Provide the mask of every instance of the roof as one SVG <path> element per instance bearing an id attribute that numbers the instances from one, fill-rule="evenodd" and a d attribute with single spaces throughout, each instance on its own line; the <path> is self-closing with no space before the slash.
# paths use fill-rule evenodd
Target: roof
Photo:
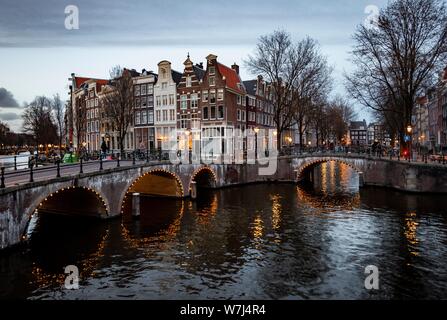
<path id="1" fill-rule="evenodd" d="M 80 88 L 85 82 L 91 80 L 95 82 L 96 82 L 97 90 L 99 91 L 101 86 L 109 83 L 109 80 L 103 79 L 99 79 L 83 77 L 77 77 L 76 75 L 75 80 L 76 88 Z"/>
<path id="2" fill-rule="evenodd" d="M 362 121 L 351 121 L 350 124 L 349 128 L 352 130 L 362 130 L 360 127 L 363 127 L 363 130 L 367 130 L 365 129 L 367 128 L 366 121 L 364 120 Z"/>
<path id="3" fill-rule="evenodd" d="M 218 69 L 221 75 L 225 77 L 226 81 L 226 85 L 230 88 L 236 91 L 241 93 L 245 93 L 244 85 L 243 84 L 239 76 L 235 70 L 224 65 L 220 63 L 217 63 Z M 238 82 L 242 86 L 241 89 L 238 85 Z"/>
<path id="4" fill-rule="evenodd" d="M 253 80 L 243 81 L 243 83 L 245 87 L 247 94 L 254 95 L 256 95 L 257 85 L 257 80 L 255 79 Z"/>
<path id="5" fill-rule="evenodd" d="M 193 66 L 193 70 L 198 80 L 202 80 L 205 74 L 205 70 L 204 70 L 201 68 L 195 65 Z"/>
<path id="6" fill-rule="evenodd" d="M 179 84 L 181 81 L 183 74 L 174 70 L 171 71 L 172 75 L 172 78 L 176 84 Z"/>

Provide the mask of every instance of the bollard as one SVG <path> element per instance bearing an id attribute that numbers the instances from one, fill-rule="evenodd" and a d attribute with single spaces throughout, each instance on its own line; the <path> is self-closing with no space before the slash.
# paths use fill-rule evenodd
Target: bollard
<path id="1" fill-rule="evenodd" d="M 14 170 L 17 171 L 17 156 L 14 156 Z"/>
<path id="2" fill-rule="evenodd" d="M 358 173 L 359 177 L 359 187 L 363 187 L 364 185 L 364 177 L 363 172 L 360 172 Z"/>
<path id="3" fill-rule="evenodd" d="M 61 177 L 60 172 L 60 160 L 57 160 L 56 164 L 57 162 L 57 175 L 56 176 L 57 178 Z"/>
<path id="4" fill-rule="evenodd" d="M 1 177 L 0 188 L 5 188 L 5 176 L 4 178 L 5 168 L 3 167 L 1 167 Z"/>
<path id="5" fill-rule="evenodd" d="M 141 216 L 140 215 L 140 193 L 133 193 L 132 196 L 132 216 L 137 217 Z"/>
<path id="6" fill-rule="evenodd" d="M 83 172 L 83 158 L 80 158 L 80 174 L 84 173 Z"/>
<path id="7" fill-rule="evenodd" d="M 30 178 L 29 182 L 34 182 L 33 175 L 33 163 L 31 163 L 30 166 Z"/>
<path id="8" fill-rule="evenodd" d="M 135 152 L 134 150 L 132 155 L 133 157 L 132 163 L 135 167 L 136 161 Z"/>
<path id="9" fill-rule="evenodd" d="M 102 171 L 103 169 L 103 163 L 102 156 L 100 156 L 100 166 L 99 171 Z"/>
<path id="10" fill-rule="evenodd" d="M 192 181 L 191 183 L 190 190 L 190 194 L 192 200 L 193 198 L 193 200 L 197 198 L 197 185 L 195 181 Z"/>
<path id="11" fill-rule="evenodd" d="M 121 154 L 117 153 L 117 167 L 120 167 L 120 155 Z"/>
<path id="12" fill-rule="evenodd" d="M 149 150 L 146 150 L 146 163 L 149 163 Z"/>

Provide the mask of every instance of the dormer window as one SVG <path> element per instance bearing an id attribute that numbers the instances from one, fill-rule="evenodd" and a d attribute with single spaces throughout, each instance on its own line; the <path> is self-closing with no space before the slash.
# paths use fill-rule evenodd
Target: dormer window
<path id="1" fill-rule="evenodd" d="M 209 69 L 209 75 L 215 75 L 215 67 L 214 66 L 210 66 Z"/>
<path id="2" fill-rule="evenodd" d="M 215 84 L 215 77 L 214 76 L 210 76 L 209 79 L 209 84 L 210 86 L 214 86 Z"/>

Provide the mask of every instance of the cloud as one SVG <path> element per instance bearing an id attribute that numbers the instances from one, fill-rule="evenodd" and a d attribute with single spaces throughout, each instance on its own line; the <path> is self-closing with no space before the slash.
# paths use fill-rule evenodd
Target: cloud
<path id="1" fill-rule="evenodd" d="M 19 114 L 12 112 L 3 112 L 5 113 L 0 113 L 0 119 L 6 121 L 10 121 L 17 120 L 21 118 Z"/>
<path id="2" fill-rule="evenodd" d="M 0 88 L 0 107 L 8 108 L 12 108 L 19 107 L 19 105 L 18 103 L 13 96 L 11 92 L 10 92 L 4 88 Z"/>

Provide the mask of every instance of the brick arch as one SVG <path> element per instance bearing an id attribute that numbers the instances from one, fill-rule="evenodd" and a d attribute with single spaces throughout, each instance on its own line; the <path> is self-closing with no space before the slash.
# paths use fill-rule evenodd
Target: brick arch
<path id="1" fill-rule="evenodd" d="M 338 158 L 317 158 L 303 164 L 299 167 L 297 171 L 296 178 L 298 180 L 303 177 L 303 173 L 312 168 L 313 168 L 318 165 L 327 162 L 334 161 L 348 166 L 354 170 L 356 172 L 361 174 L 362 170 L 350 161 L 344 159 Z"/>
<path id="2" fill-rule="evenodd" d="M 201 166 L 201 167 L 195 170 L 192 174 L 189 181 L 188 188 L 188 192 L 190 192 L 191 188 L 191 184 L 200 173 L 206 171 L 210 173 L 213 180 L 214 184 L 217 184 L 217 180 L 218 181 L 216 172 L 210 167 L 208 166 Z"/>
<path id="3" fill-rule="evenodd" d="M 172 177 L 176 183 L 176 194 L 172 197 L 179 197 L 183 198 L 185 196 L 183 184 L 180 178 L 177 174 L 170 171 L 159 168 L 157 168 L 148 171 L 138 176 L 127 185 L 124 191 L 120 197 L 119 202 L 121 210 L 120 212 L 123 213 L 124 202 L 127 196 L 131 191 L 133 186 L 140 182 L 144 179 L 151 175 L 163 175 Z"/>
<path id="4" fill-rule="evenodd" d="M 49 193 L 45 193 L 40 196 L 29 206 L 29 210 L 24 214 L 26 224 L 24 226 L 23 230 L 21 230 L 21 240 L 25 240 L 25 234 L 28 228 L 32 215 L 34 214 L 48 202 L 54 197 L 62 195 L 65 192 L 76 189 L 77 190 L 81 190 L 87 193 L 94 195 L 104 210 L 104 212 L 101 212 L 97 217 L 105 218 L 109 216 L 110 212 L 110 206 L 106 198 L 101 193 L 94 189 L 89 187 L 83 186 L 75 186 L 70 185 L 66 186 L 58 186 L 54 188 Z"/>

